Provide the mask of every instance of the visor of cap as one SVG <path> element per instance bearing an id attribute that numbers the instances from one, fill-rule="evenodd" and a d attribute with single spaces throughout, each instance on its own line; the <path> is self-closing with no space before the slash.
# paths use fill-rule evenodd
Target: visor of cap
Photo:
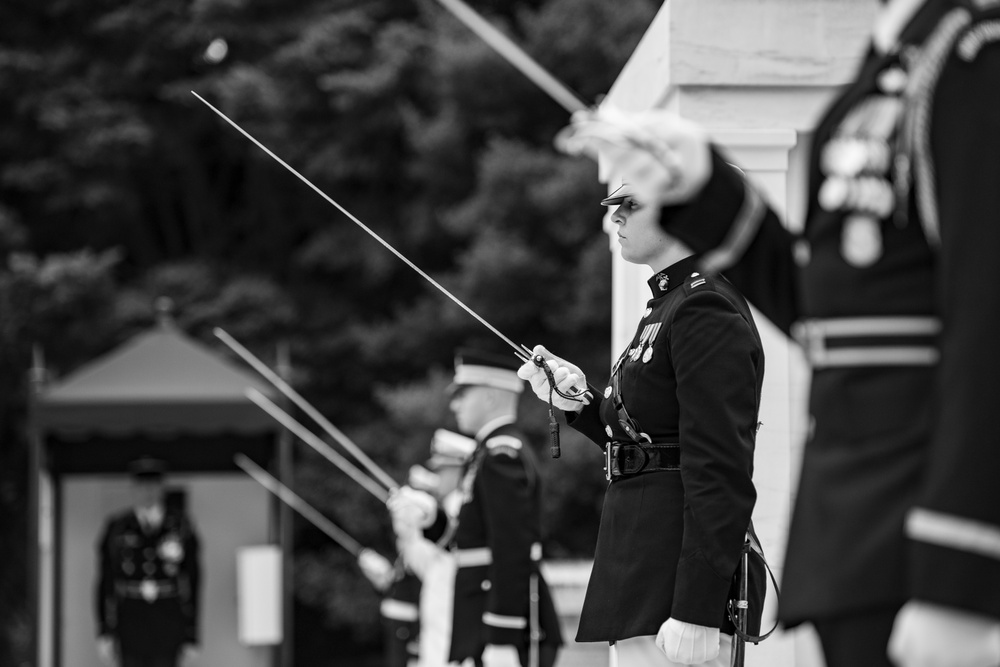
<path id="1" fill-rule="evenodd" d="M 630 184 L 626 183 L 615 190 L 607 197 L 601 200 L 601 205 L 605 206 L 609 206 L 621 204 L 625 199 L 634 195 L 634 192 Z"/>

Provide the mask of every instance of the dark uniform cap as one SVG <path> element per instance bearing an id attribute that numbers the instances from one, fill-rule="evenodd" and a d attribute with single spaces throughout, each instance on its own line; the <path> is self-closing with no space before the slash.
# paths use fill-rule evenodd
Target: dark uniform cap
<path id="1" fill-rule="evenodd" d="M 634 190 L 628 183 L 624 183 L 608 196 L 601 201 L 601 205 L 608 206 L 619 205 L 627 198 L 634 196 Z"/>
<path id="2" fill-rule="evenodd" d="M 129 464 L 128 469 L 129 473 L 135 478 L 141 480 L 157 480 L 162 478 L 166 471 L 166 464 L 162 460 L 149 457 L 144 457 L 134 461 Z"/>
<path id="3" fill-rule="evenodd" d="M 517 357 L 513 355 L 507 356 L 469 349 L 461 349 L 456 352 L 455 363 L 455 375 L 452 383 L 448 388 L 451 393 L 463 386 L 483 386 L 501 389 L 520 394 L 524 388 L 524 381 L 517 376 L 517 370 L 521 364 Z"/>

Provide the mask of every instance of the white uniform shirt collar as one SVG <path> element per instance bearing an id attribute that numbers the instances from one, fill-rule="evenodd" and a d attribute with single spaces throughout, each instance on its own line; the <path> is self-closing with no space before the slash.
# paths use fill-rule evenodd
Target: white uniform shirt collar
<path id="1" fill-rule="evenodd" d="M 503 426 L 512 424 L 516 421 L 514 416 L 507 415 L 505 416 L 498 417 L 483 425 L 476 434 L 475 438 L 477 442 L 482 442 L 487 435 L 493 431 Z"/>
<path id="2" fill-rule="evenodd" d="M 882 54 L 889 54 L 895 49 L 901 33 L 910 22 L 918 10 L 925 4 L 926 0 L 889 0 L 878 14 L 875 21 L 872 38 L 873 43 L 877 51 Z"/>

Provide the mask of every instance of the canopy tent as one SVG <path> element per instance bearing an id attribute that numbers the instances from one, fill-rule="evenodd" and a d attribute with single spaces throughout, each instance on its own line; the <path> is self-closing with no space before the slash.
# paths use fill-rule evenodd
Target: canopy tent
<path id="1" fill-rule="evenodd" d="M 205 596 L 204 650 L 220 664 L 291 665 L 291 642 L 284 641 L 278 650 L 241 645 L 228 629 L 237 625 L 234 549 L 244 545 L 276 541 L 283 555 L 281 617 L 286 638 L 291 636 L 291 572 L 290 563 L 291 511 L 250 480 L 233 462 L 234 453 L 245 454 L 286 484 L 291 474 L 291 436 L 244 395 L 249 387 L 280 403 L 277 390 L 257 375 L 184 334 L 164 312 L 159 324 L 56 382 L 36 387 L 32 397 L 32 451 L 31 602 L 35 625 L 35 654 L 39 667 L 64 667 L 70 664 L 96 664 L 89 648 L 91 630 L 86 611 L 90 606 L 89 567 L 78 572 L 77 563 L 92 557 L 92 528 L 100 524 L 106 505 L 118 503 L 128 462 L 145 455 L 165 460 L 172 480 L 179 479 L 185 503 L 197 514 L 205 539 L 203 565 L 215 574 L 216 593 Z"/>
<path id="2" fill-rule="evenodd" d="M 127 462 L 144 454 L 166 459 L 171 470 L 208 471 L 236 469 L 231 458 L 238 450 L 266 464 L 267 454 L 273 450 L 278 424 L 245 397 L 245 390 L 251 386 L 276 401 L 276 390 L 250 371 L 245 371 L 181 331 L 165 316 L 157 327 L 136 336 L 103 357 L 97 359 L 58 382 L 42 389 L 35 398 L 35 426 L 46 441 L 47 467 L 54 473 L 123 471 Z"/>

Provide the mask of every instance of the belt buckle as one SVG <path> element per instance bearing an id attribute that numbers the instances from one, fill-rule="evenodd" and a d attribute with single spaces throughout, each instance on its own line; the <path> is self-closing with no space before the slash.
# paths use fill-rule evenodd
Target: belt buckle
<path id="1" fill-rule="evenodd" d="M 612 481 L 615 476 L 620 474 L 617 457 L 620 445 L 608 441 L 605 451 L 605 477 L 608 482 Z"/>

